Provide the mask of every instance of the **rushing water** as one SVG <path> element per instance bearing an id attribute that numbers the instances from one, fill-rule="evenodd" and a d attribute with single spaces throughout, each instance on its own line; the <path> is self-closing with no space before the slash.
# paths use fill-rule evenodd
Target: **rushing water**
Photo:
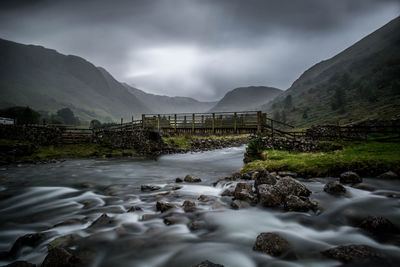
<path id="1" fill-rule="evenodd" d="M 197 153 L 160 156 L 157 160 L 141 159 L 72 160 L 53 164 L 39 165 L 25 165 L 0 169 L 0 251 L 8 251 L 18 237 L 31 233 L 48 233 L 48 238 L 34 248 L 26 247 L 20 251 L 18 259 L 40 264 L 47 254 L 47 244 L 58 237 L 73 233 L 81 237 L 93 260 L 93 266 L 192 266 L 206 259 L 227 266 L 335 266 L 338 262 L 322 257 L 319 252 L 338 245 L 365 244 L 383 250 L 393 263 L 399 261 L 400 247 L 389 243 L 380 243 L 354 225 L 354 221 L 368 215 L 386 216 L 395 224 L 400 225 L 399 181 L 382 181 L 364 178 L 364 190 L 348 187 L 346 197 L 336 197 L 326 194 L 322 188 L 328 179 L 314 179 L 301 181 L 313 192 L 311 197 L 316 199 L 324 209 L 320 214 L 293 212 L 284 212 L 281 208 L 267 209 L 258 206 L 243 210 L 233 210 L 229 208 L 230 198 L 219 196 L 225 187 L 211 185 L 216 179 L 228 176 L 242 166 L 244 147 Z M 277 232 L 291 243 L 292 251 L 286 258 L 275 258 L 251 250 L 257 236 L 260 232 Z M 186 199 L 196 200 L 197 211 L 190 214 L 177 209 L 162 215 L 173 219 L 173 225 L 166 225 L 161 217 L 145 220 L 141 219 L 143 214 L 159 214 L 155 207 L 156 201 L 166 201 L 180 206 Z M 203 179 L 199 184 L 180 184 L 183 188 L 171 191 L 177 177 L 181 177 L 192 172 Z M 104 212 L 116 221 L 108 227 L 94 228 L 88 226 Z M 150 192 L 140 192 L 141 184 L 161 185 L 161 190 Z M 200 194 L 209 196 L 210 201 L 204 202 L 197 200 Z M 144 211 L 127 212 L 131 206 L 140 206 Z M 200 226 L 197 230 L 189 229 L 190 221 Z M 12 260 L 0 260 L 0 265 L 7 264 Z"/>

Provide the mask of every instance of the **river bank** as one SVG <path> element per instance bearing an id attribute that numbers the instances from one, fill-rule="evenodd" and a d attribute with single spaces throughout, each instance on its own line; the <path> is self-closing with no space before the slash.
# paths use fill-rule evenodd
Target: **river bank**
<path id="1" fill-rule="evenodd" d="M 0 265 L 19 260 L 48 266 L 57 259 L 72 264 L 102 266 L 194 266 L 207 260 L 225 266 L 253 267 L 270 265 L 325 266 L 336 266 L 344 261 L 354 264 L 377 263 L 395 267 L 399 261 L 399 235 L 395 230 L 400 224 L 400 216 L 398 210 L 398 197 L 400 193 L 400 181 L 363 178 L 357 185 L 343 184 L 344 194 L 334 195 L 325 191 L 326 183 L 339 180 L 331 178 L 298 179 L 296 185 L 307 190 L 293 190 L 291 195 L 298 191 L 300 199 L 305 197 L 317 203 L 318 209 L 305 211 L 290 210 L 286 198 L 274 207 L 266 205 L 264 191 L 260 192 L 260 188 L 269 187 L 267 181 L 271 182 L 270 175 L 275 176 L 277 182 L 270 188 L 287 188 L 284 175 L 294 175 L 264 172 L 249 178 L 237 175 L 236 171 L 243 166 L 244 147 L 222 149 L 200 153 L 165 155 L 155 159 L 95 159 L 75 160 L 35 166 L 25 165 L 18 168 L 11 166 L 0 171 L 0 250 L 2 255 Z M 389 237 L 371 233 L 360 225 L 368 225 L 367 216 L 384 217 L 395 226 Z M 280 241 L 279 251 L 270 251 L 262 233 L 273 233 L 273 240 Z M 202 180 L 194 183 L 195 179 L 184 179 L 188 172 Z M 240 201 L 249 205 L 237 206 L 231 204 Z M 346 257 L 337 258 L 330 256 L 338 254 Z M 259 199 L 254 202 L 247 195 Z M 309 196 L 301 196 L 302 191 Z M 178 177 L 185 181 L 179 183 Z"/>

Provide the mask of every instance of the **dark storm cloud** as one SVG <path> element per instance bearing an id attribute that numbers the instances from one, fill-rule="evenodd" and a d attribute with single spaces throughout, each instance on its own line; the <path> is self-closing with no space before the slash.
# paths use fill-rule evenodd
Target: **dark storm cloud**
<path id="1" fill-rule="evenodd" d="M 269 85 L 286 89 L 307 67 L 337 53 L 398 15 L 400 10 L 400 1 L 380 0 L 279 0 L 274 1 L 250 0 L 169 0 L 115 1 L 41 0 L 7 1 L 1 0 L 0 5 L 0 37 L 20 42 L 44 45 L 64 53 L 80 55 L 97 65 L 105 67 L 118 79 L 149 91 L 171 95 L 182 95 L 208 99 L 220 97 L 228 90 L 238 86 L 255 85 Z"/>

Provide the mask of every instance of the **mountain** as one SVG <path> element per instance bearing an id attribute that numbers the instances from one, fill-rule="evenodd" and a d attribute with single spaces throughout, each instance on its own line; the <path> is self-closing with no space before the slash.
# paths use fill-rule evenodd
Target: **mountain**
<path id="1" fill-rule="evenodd" d="M 62 107 L 69 107 L 83 120 L 98 119 L 103 121 L 118 120 L 122 117 L 129 120 L 132 115 L 138 115 L 142 113 L 151 113 L 152 111 L 106 71 L 102 68 L 98 68 L 91 63 L 80 57 L 60 54 L 56 51 L 39 46 L 20 44 L 6 40 L 0 39 L 0 108 L 13 105 L 29 106 L 35 109 L 54 112 Z"/>
<path id="2" fill-rule="evenodd" d="M 145 92 L 139 89 L 130 86 L 124 83 L 124 85 L 127 89 L 148 107 L 152 109 L 156 113 L 191 113 L 206 112 L 216 104 L 216 102 L 202 102 L 192 98 L 186 97 L 173 97 L 151 94 Z"/>
<path id="3" fill-rule="evenodd" d="M 400 16 L 337 55 L 315 65 L 306 71 L 294 82 L 290 88 L 277 98 L 261 107 L 275 118 L 300 126 L 306 126 L 318 123 L 347 123 L 371 119 L 389 119 L 400 115 Z"/>
<path id="4" fill-rule="evenodd" d="M 260 109 L 261 105 L 271 100 L 278 95 L 282 93 L 280 89 L 270 87 L 258 86 L 252 86 L 248 87 L 242 87 L 234 89 L 225 94 L 225 96 L 209 111 L 212 112 L 235 111 L 249 111 L 253 110 Z"/>

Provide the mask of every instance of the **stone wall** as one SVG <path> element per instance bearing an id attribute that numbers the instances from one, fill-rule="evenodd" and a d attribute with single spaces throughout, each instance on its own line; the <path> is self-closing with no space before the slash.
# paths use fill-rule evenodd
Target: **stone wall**
<path id="1" fill-rule="evenodd" d="M 27 141 L 32 143 L 36 145 L 50 145 L 59 144 L 62 140 L 62 129 L 54 127 L 35 125 L 0 125 L 0 138 L 16 140 Z"/>

